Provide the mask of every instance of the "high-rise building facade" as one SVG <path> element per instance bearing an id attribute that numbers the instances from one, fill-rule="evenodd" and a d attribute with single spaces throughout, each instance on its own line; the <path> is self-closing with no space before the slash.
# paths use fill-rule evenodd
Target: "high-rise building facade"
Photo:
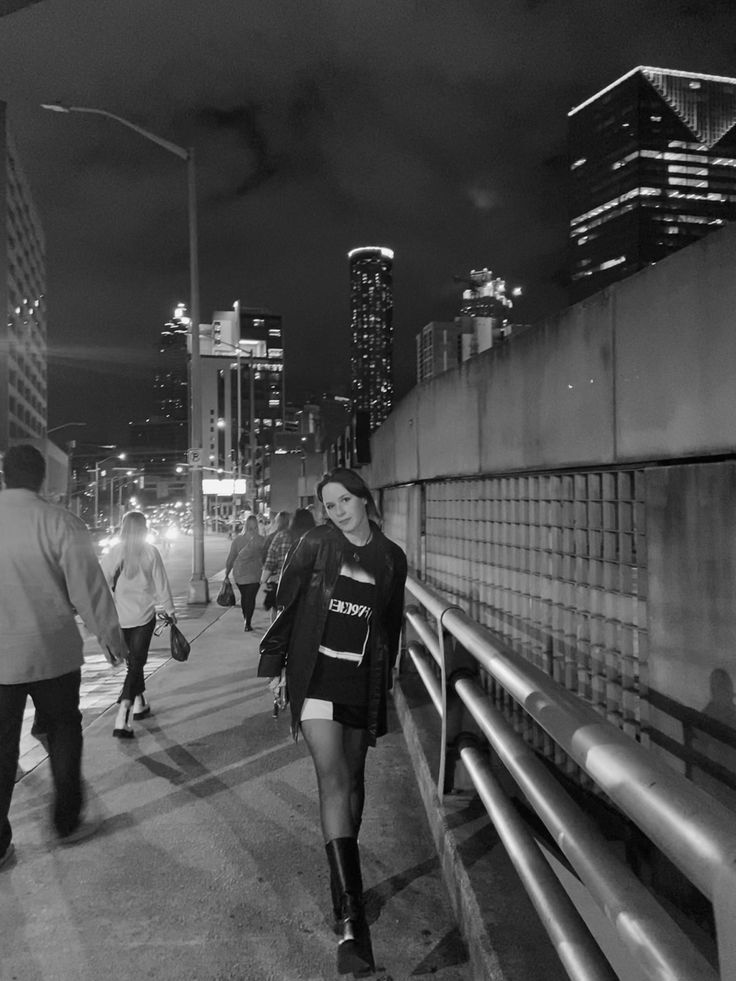
<path id="1" fill-rule="evenodd" d="M 688 245 L 736 217 L 736 79 L 638 66 L 569 112 L 570 192 L 569 271 L 573 303 Z"/>
<path id="2" fill-rule="evenodd" d="M 385 419 L 391 411 L 393 400 L 393 251 L 385 247 L 362 247 L 351 250 L 348 254 L 350 273 L 351 317 L 351 376 L 353 412 L 367 419 L 370 432 L 374 431 Z"/>
<path id="3" fill-rule="evenodd" d="M 211 324 L 200 326 L 200 348 L 202 368 L 202 419 L 204 466 L 247 474 L 250 479 L 248 495 L 264 504 L 268 497 L 268 460 L 285 428 L 284 346 L 281 316 L 265 309 L 244 307 L 237 300 L 231 310 L 215 311 Z"/>
<path id="4" fill-rule="evenodd" d="M 8 129 L 5 103 L 0 102 L 0 303 L 6 312 L 0 331 L 0 452 L 17 442 L 44 439 L 47 425 L 47 348 L 45 247 L 43 231 L 14 143 Z"/>
<path id="5" fill-rule="evenodd" d="M 181 470 L 189 445 L 188 386 L 188 343 L 190 323 L 184 305 L 180 304 L 171 320 L 164 325 L 160 335 L 157 361 L 153 373 L 153 407 L 145 407 L 150 414 L 129 423 L 129 440 L 126 463 L 135 468 L 146 470 L 146 490 L 160 500 L 169 497 L 182 497 L 186 489 L 186 479 Z"/>

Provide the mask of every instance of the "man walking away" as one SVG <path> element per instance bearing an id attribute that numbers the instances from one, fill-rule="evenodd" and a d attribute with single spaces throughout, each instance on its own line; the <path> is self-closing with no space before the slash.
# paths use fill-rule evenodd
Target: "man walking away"
<path id="1" fill-rule="evenodd" d="M 0 723 L 0 867 L 7 864 L 13 854 L 12 833 L 8 816 L 18 764 L 22 720 L 28 694 L 45 722 L 54 792 L 52 820 L 60 844 L 70 844 L 91 835 L 97 826 L 85 809 L 81 775 L 82 733 L 79 703 L 83 643 L 75 618 L 76 612 L 97 638 L 111 665 L 119 664 L 128 655 L 113 600 L 97 560 L 89 533 L 82 521 L 63 508 L 48 503 L 39 495 L 45 476 L 45 462 L 38 450 L 28 444 L 11 447 L 4 458 L 5 489 L 0 492 Z"/>

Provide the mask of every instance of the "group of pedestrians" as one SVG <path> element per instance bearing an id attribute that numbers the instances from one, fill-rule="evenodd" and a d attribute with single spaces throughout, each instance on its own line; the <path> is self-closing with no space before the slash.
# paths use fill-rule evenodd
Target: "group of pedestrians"
<path id="1" fill-rule="evenodd" d="M 240 594 L 245 633 L 252 631 L 252 621 L 259 589 L 277 581 L 288 553 L 306 531 L 315 526 L 315 520 L 312 511 L 307 508 L 299 508 L 291 515 L 289 511 L 281 510 L 274 517 L 270 533 L 265 537 L 261 535 L 258 520 L 253 514 L 246 518 L 242 532 L 238 533 L 232 541 L 225 568 L 225 579 L 229 580 L 231 574 Z"/>
<path id="2" fill-rule="evenodd" d="M 250 632 L 258 587 L 277 580 L 276 611 L 259 647 L 259 675 L 267 675 L 272 691 L 288 694 L 294 740 L 303 735 L 316 773 L 321 828 L 330 875 L 339 974 L 363 975 L 375 969 L 370 933 L 365 913 L 359 839 L 365 799 L 365 763 L 368 748 L 387 731 L 387 700 L 400 637 L 407 569 L 405 552 L 383 534 L 373 496 L 359 474 L 341 467 L 325 475 L 315 491 L 327 520 L 318 524 L 309 508 L 277 514 L 270 535 L 264 538 L 253 515 L 232 543 L 225 570 L 238 584 L 245 630 Z M 113 731 L 115 738 L 133 739 L 132 721 L 150 714 L 143 676 L 158 606 L 175 619 L 171 590 L 159 551 L 145 542 L 146 516 L 132 511 L 123 520 L 120 543 L 98 562 L 88 530 L 78 517 L 40 497 L 46 469 L 42 455 L 31 445 L 12 446 L 4 458 L 5 489 L 0 492 L 0 731 L 0 869 L 13 857 L 12 831 L 8 816 L 16 775 L 24 709 L 29 694 L 45 725 L 54 791 L 51 819 L 60 845 L 80 841 L 95 831 L 100 821 L 88 810 L 81 774 L 82 734 L 79 700 L 83 651 L 76 616 L 95 634 L 110 665 L 128 662 Z"/>

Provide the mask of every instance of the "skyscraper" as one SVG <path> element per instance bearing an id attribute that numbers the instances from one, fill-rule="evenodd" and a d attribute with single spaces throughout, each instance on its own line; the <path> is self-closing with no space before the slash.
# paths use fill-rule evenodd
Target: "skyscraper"
<path id="1" fill-rule="evenodd" d="M 45 293 L 45 249 L 43 232 L 15 146 L 7 126 L 5 102 L 0 102 L 0 306 L 5 314 L 0 324 L 0 452 L 22 440 L 42 439 L 45 435 L 47 422 L 47 347 Z"/>
<path id="2" fill-rule="evenodd" d="M 569 268 L 572 299 L 573 303 L 675 252 L 736 217 L 736 79 L 638 66 L 569 112 L 570 192 Z"/>
<path id="3" fill-rule="evenodd" d="M 369 431 L 374 431 L 390 413 L 393 401 L 393 377 L 392 358 L 393 336 L 393 300 L 392 281 L 393 251 L 385 247 L 359 247 L 349 252 L 351 303 L 351 374 L 353 410 L 357 417 L 367 418 Z"/>

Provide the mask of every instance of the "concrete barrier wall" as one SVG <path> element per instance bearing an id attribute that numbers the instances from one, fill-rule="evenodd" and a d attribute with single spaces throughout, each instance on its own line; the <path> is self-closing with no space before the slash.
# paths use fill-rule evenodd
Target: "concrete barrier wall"
<path id="1" fill-rule="evenodd" d="M 729 453 L 736 449 L 736 399 L 733 392 L 736 363 L 736 224 L 723 229 L 625 281 L 570 308 L 408 393 L 371 440 L 371 480 L 376 486 L 435 478 L 441 475 L 464 475 L 604 465 Z"/>

